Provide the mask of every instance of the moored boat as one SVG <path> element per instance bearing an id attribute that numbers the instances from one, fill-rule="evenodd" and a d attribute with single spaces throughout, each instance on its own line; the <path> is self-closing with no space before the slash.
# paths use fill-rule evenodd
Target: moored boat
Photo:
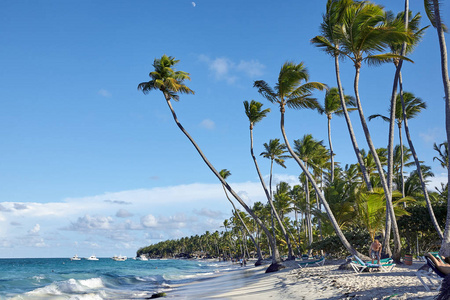
<path id="1" fill-rule="evenodd" d="M 80 256 L 79 258 L 77 254 L 76 254 L 71 258 L 69 258 L 73 261 L 77 261 L 81 260 Z"/>
<path id="2" fill-rule="evenodd" d="M 91 257 L 86 258 L 86 260 L 96 261 L 100 260 L 94 255 L 89 256 Z"/>

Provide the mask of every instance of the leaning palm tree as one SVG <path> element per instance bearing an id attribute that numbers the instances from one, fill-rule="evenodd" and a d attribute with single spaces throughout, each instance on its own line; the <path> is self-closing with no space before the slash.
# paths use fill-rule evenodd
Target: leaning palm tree
<path id="1" fill-rule="evenodd" d="M 331 120 L 333 115 L 341 116 L 345 113 L 341 107 L 339 89 L 335 87 L 333 87 L 326 92 L 324 103 L 324 106 L 318 109 L 319 113 L 327 115 L 328 125 L 328 136 L 330 151 L 331 168 L 330 170 L 331 182 L 335 181 L 334 180 L 334 154 L 332 145 L 331 132 Z M 350 106 L 355 106 L 354 97 L 348 95 L 344 95 L 344 102 Z M 348 108 L 347 111 L 355 110 L 355 108 Z"/>
<path id="2" fill-rule="evenodd" d="M 284 168 L 286 168 L 284 163 L 286 159 L 290 158 L 290 156 L 285 154 L 287 152 L 285 144 L 281 144 L 279 139 L 271 139 L 268 144 L 264 142 L 265 151 L 260 154 L 262 157 L 270 159 L 270 172 L 269 183 L 270 195 L 268 199 L 272 212 L 272 224 L 273 234 L 275 237 L 275 228 L 273 218 L 275 217 L 281 229 L 286 241 L 288 248 L 288 256 L 290 260 L 295 259 L 293 255 L 292 249 L 290 241 L 289 236 L 277 211 L 273 203 L 272 183 L 273 165 L 274 162 Z"/>
<path id="3" fill-rule="evenodd" d="M 279 263 L 281 263 L 281 258 L 277 249 L 274 243 L 274 239 L 268 229 L 254 213 L 250 208 L 220 175 L 203 153 L 195 141 L 179 122 L 170 100 L 178 101 L 179 97 L 178 93 L 193 94 L 195 92 L 188 87 L 183 83 L 187 80 L 190 80 L 189 73 L 175 70 L 175 66 L 179 61 L 173 57 L 164 55 L 159 59 L 155 59 L 153 65 L 154 69 L 155 70 L 149 73 L 150 81 L 139 83 L 138 90 L 141 90 L 145 95 L 154 90 L 158 90 L 162 92 L 172 114 L 174 120 L 179 128 L 192 144 L 208 167 L 232 195 L 254 219 L 265 232 L 273 248 L 272 263 L 268 270 L 269 272 L 278 270 L 285 267 Z"/>
<path id="4" fill-rule="evenodd" d="M 322 90 L 326 88 L 325 84 L 317 82 L 307 82 L 309 78 L 309 74 L 303 63 L 297 64 L 290 62 L 286 62 L 281 69 L 278 77 L 278 81 L 273 90 L 264 80 L 255 81 L 254 85 L 258 90 L 260 94 L 272 103 L 279 104 L 281 116 L 280 126 L 283 137 L 288 150 L 291 155 L 311 182 L 325 209 L 336 233 L 347 250 L 353 255 L 362 255 L 353 248 L 348 241 L 339 227 L 329 206 L 323 194 L 320 190 L 313 177 L 306 168 L 303 163 L 294 152 L 290 145 L 285 132 L 284 123 L 284 118 L 286 107 L 291 108 L 318 108 L 318 101 L 312 97 L 312 91 L 317 89 Z"/>
<path id="5" fill-rule="evenodd" d="M 344 90 L 342 86 L 339 63 L 339 59 L 344 57 L 340 51 L 342 35 L 340 31 L 342 21 L 346 14 L 347 9 L 355 2 L 352 0 L 328 0 L 326 12 L 323 16 L 323 21 L 320 25 L 320 30 L 322 34 L 311 39 L 311 43 L 320 48 L 333 57 L 334 57 L 334 65 L 336 74 L 336 78 L 342 109 L 350 136 L 355 154 L 361 169 L 362 174 L 368 190 L 371 191 L 372 187 L 369 176 L 367 173 L 359 148 L 353 128 L 352 122 L 348 113 L 347 106 L 345 99 Z"/>
<path id="6" fill-rule="evenodd" d="M 424 0 L 425 8 L 428 17 L 433 27 L 435 27 L 437 31 L 439 41 L 441 58 L 441 64 L 442 78 L 444 87 L 445 99 L 446 130 L 447 136 L 447 143 L 450 139 L 450 81 L 448 67 L 447 47 L 446 46 L 444 34 L 447 30 L 447 27 L 443 24 L 440 11 L 440 0 Z M 448 201 L 448 205 L 445 229 L 443 236 L 440 252 L 441 255 L 450 256 L 450 201 Z M 450 165 L 447 166 L 448 176 L 448 182 L 450 182 Z M 450 199 L 450 192 L 448 192 L 448 199 Z"/>
<path id="7" fill-rule="evenodd" d="M 263 257 L 259 246 L 256 242 L 253 236 L 249 230 L 246 224 L 242 218 L 240 213 L 236 213 L 244 228 L 250 238 L 254 244 L 257 251 L 258 259 L 255 263 L 255 266 L 258 266 L 262 264 Z M 231 173 L 230 171 L 226 169 L 222 169 L 219 173 L 220 174 L 222 178 L 226 180 L 230 175 L 231 177 Z M 224 185 L 222 185 L 223 189 L 225 193 L 226 197 L 233 207 L 234 211 L 235 212 L 239 212 L 238 211 L 235 206 L 233 201 L 229 198 L 227 191 Z"/>

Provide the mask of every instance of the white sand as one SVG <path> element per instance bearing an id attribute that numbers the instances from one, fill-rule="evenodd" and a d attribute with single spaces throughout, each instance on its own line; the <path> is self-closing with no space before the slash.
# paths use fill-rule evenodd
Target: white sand
<path id="1" fill-rule="evenodd" d="M 325 266 L 300 269 L 291 263 L 291 267 L 278 272 L 266 274 L 264 272 L 268 265 L 256 267 L 249 265 L 245 268 L 241 268 L 198 282 L 182 286 L 176 287 L 174 291 L 168 293 L 168 298 L 185 299 L 284 299 L 388 299 L 394 300 L 403 299 L 411 299 L 432 300 L 437 295 L 438 291 L 427 292 L 415 275 L 416 272 L 425 262 L 414 262 L 412 266 L 401 265 L 396 267 L 390 272 L 365 272 L 357 275 L 353 270 L 337 270 L 341 262 L 333 262 L 327 261 Z"/>

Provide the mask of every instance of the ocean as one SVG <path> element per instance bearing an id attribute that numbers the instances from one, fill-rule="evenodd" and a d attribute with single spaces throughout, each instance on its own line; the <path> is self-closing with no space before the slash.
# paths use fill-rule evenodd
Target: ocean
<path id="1" fill-rule="evenodd" d="M 68 258 L 27 258 L 23 259 L 0 259 L 0 299 L 78 299 L 82 300 L 119 299 L 146 299 L 159 292 L 172 292 L 178 286 L 196 281 L 206 280 L 220 273 L 238 269 L 239 265 L 234 265 L 229 262 L 221 262 L 210 260 L 190 260 L 184 259 L 152 260 L 144 261 L 129 259 L 125 261 L 115 261 L 110 258 L 101 258 L 97 261 L 91 261 L 84 259 L 77 261 L 72 261 Z"/>

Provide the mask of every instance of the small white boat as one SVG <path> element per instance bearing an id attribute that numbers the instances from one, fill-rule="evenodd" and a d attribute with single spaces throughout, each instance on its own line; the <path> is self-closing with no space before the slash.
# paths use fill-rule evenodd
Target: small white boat
<path id="1" fill-rule="evenodd" d="M 147 256 L 143 255 L 141 255 L 135 259 L 143 261 L 148 261 L 148 260 Z"/>
<path id="2" fill-rule="evenodd" d="M 89 256 L 91 257 L 86 258 L 86 260 L 96 261 L 100 260 L 94 255 Z"/>
<path id="3" fill-rule="evenodd" d="M 71 258 L 69 258 L 73 261 L 77 261 L 81 260 L 80 256 L 79 258 L 77 254 L 76 254 Z"/>
<path id="4" fill-rule="evenodd" d="M 125 256 L 120 255 L 118 256 L 116 255 L 112 257 L 113 260 L 118 261 L 126 261 L 127 259 L 127 257 Z"/>

